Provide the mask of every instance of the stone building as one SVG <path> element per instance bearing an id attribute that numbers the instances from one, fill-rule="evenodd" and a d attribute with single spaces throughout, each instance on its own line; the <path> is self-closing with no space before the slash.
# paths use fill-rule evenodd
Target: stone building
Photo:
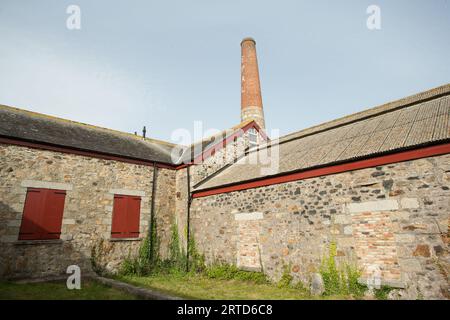
<path id="1" fill-rule="evenodd" d="M 93 248 L 102 248 L 102 261 L 108 270 L 116 272 L 125 257 L 135 254 L 143 238 L 148 235 L 150 224 L 156 223 L 160 244 L 160 254 L 166 257 L 173 224 L 177 224 L 181 241 L 185 246 L 189 237 L 194 237 L 199 251 L 205 255 L 207 263 L 226 262 L 248 270 L 263 271 L 276 281 L 287 266 L 297 280 L 308 284 L 332 242 L 337 246 L 337 262 L 356 263 L 362 271 L 361 281 L 378 277 L 381 283 L 402 289 L 401 297 L 449 298 L 449 286 L 450 134 L 450 84 L 271 140 L 266 136 L 264 116 L 254 39 L 246 38 L 241 42 L 241 124 L 189 146 L 183 146 L 0 105 L 0 278 L 38 277 L 63 274 L 69 265 L 78 264 L 85 273 L 92 272 L 91 261 Z"/>

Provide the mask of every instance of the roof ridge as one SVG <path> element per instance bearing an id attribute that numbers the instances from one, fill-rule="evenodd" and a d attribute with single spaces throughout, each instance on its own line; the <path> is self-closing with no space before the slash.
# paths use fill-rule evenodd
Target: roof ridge
<path id="1" fill-rule="evenodd" d="M 188 147 L 192 147 L 200 143 L 206 142 L 212 138 L 223 134 L 229 132 L 227 131 L 234 132 L 252 122 L 256 122 L 253 120 L 247 120 L 242 122 L 232 127 L 226 129 L 220 130 L 220 131 L 216 133 L 200 139 L 185 146 Z"/>
<path id="2" fill-rule="evenodd" d="M 59 117 L 37 112 L 11 106 L 0 104 L 0 109 L 8 109 L 25 114 L 27 114 L 31 116 L 38 117 L 55 121 L 59 121 L 81 126 L 83 126 L 94 129 L 99 130 L 107 131 L 125 136 L 139 140 L 147 142 L 153 142 L 157 144 L 164 144 L 170 146 L 176 146 L 176 144 L 169 142 L 157 139 L 151 138 L 144 138 L 131 133 L 126 132 L 104 127 L 94 125 L 77 121 L 67 119 Z"/>

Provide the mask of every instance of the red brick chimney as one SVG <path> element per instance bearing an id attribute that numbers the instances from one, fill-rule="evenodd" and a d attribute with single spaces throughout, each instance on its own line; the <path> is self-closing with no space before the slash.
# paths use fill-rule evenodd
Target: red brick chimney
<path id="1" fill-rule="evenodd" d="M 250 38 L 244 38 L 241 43 L 241 121 L 255 120 L 261 128 L 265 128 L 265 124 L 259 77 L 256 49 L 256 43 L 254 39 Z"/>

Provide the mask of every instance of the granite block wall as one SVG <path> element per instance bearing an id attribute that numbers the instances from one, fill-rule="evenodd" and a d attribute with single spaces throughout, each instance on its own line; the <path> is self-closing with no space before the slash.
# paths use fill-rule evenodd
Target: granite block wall
<path id="1" fill-rule="evenodd" d="M 82 272 L 91 273 L 90 259 L 92 247 L 103 240 L 106 257 L 103 261 L 107 270 L 116 272 L 125 257 L 136 253 L 142 239 L 147 235 L 150 216 L 151 197 L 153 176 L 153 167 L 55 152 L 1 144 L 0 152 L 0 278 L 25 278 L 46 276 L 65 273 L 67 266 L 77 264 L 82 268 Z M 61 235 L 60 239 L 55 241 L 18 241 L 18 237 L 26 194 L 28 187 L 36 187 L 66 190 L 66 196 Z M 141 195 L 140 239 L 119 240 L 111 239 L 110 235 L 114 194 Z M 170 236 L 166 234 L 168 222 L 173 217 L 174 203 L 175 174 L 173 170 L 159 169 L 156 203 L 156 215 L 164 248 Z"/>
<path id="2" fill-rule="evenodd" d="M 290 265 L 292 274 L 296 279 L 307 283 L 318 269 L 331 241 L 337 244 L 337 263 L 355 263 L 362 271 L 362 282 L 379 276 L 383 284 L 401 288 L 400 298 L 441 298 L 448 297 L 449 254 L 448 249 L 450 198 L 450 155 L 439 156 L 343 173 L 194 199 L 191 209 L 191 227 L 199 248 L 205 255 L 208 262 L 223 261 L 254 270 L 262 270 L 275 280 L 280 277 L 284 266 Z"/>

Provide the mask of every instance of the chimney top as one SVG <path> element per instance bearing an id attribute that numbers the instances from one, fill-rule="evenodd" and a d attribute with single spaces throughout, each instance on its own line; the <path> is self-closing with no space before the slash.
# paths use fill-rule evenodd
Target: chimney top
<path id="1" fill-rule="evenodd" d="M 260 84 L 258 66 L 255 42 L 254 38 L 244 38 L 241 43 L 241 122 L 252 120 L 256 121 L 260 127 L 264 129 L 265 125 L 263 107 Z"/>
<path id="2" fill-rule="evenodd" d="M 249 41 L 253 42 L 256 46 L 256 41 L 251 37 L 248 37 L 244 38 L 241 42 L 241 47 L 243 43 Z"/>

